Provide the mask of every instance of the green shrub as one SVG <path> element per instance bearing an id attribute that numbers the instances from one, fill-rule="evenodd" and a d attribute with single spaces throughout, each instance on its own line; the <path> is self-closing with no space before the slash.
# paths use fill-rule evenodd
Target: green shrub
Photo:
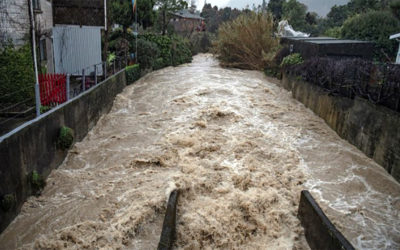
<path id="1" fill-rule="evenodd" d="M 160 53 L 159 48 L 158 48 L 156 43 L 142 39 L 138 39 L 138 45 L 137 43 L 138 49 L 138 62 L 140 65 L 142 69 L 152 69 L 154 61 L 158 58 Z"/>
<path id="2" fill-rule="evenodd" d="M 59 136 L 57 142 L 58 147 L 63 150 L 69 149 L 72 146 L 74 138 L 74 132 L 71 128 L 64 126 L 60 128 Z"/>
<path id="3" fill-rule="evenodd" d="M 40 113 L 42 114 L 47 112 L 52 109 L 51 108 L 50 106 L 40 106 Z"/>
<path id="4" fill-rule="evenodd" d="M 325 36 L 336 38 L 341 38 L 341 34 L 342 32 L 341 27 L 332 27 L 334 28 L 327 29 L 324 33 Z"/>
<path id="5" fill-rule="evenodd" d="M 191 62 L 192 58 L 192 54 L 191 54 L 189 42 L 184 40 L 183 38 L 177 35 L 171 36 L 172 37 L 167 36 L 163 36 L 156 34 L 150 33 L 140 35 L 140 39 L 146 40 L 156 44 L 159 50 L 159 56 L 162 60 L 163 64 L 162 67 L 170 66 L 171 65 L 176 66 L 185 63 Z M 159 60 L 155 68 L 160 68 L 161 59 Z M 139 54 L 139 63 L 140 61 L 140 52 Z"/>
<path id="6" fill-rule="evenodd" d="M 27 44 L 17 50 L 12 44 L 8 42 L 0 51 L 0 103 L 17 103 L 28 100 L 28 105 L 34 103 L 34 88 L 35 82 L 31 51 L 31 47 Z"/>
<path id="7" fill-rule="evenodd" d="M 214 45 L 214 51 L 223 66 L 234 67 L 245 69 L 250 69 L 263 70 L 270 63 L 279 47 L 279 40 L 274 35 L 274 24 L 272 16 L 268 14 L 251 12 L 247 14 L 243 14 L 233 21 L 222 24 L 219 29 L 218 37 Z"/>
<path id="8" fill-rule="evenodd" d="M 172 65 L 175 66 L 186 63 L 190 63 L 192 60 L 192 53 L 190 50 L 189 42 L 181 37 L 179 36 L 172 37 L 171 53 Z"/>
<path id="9" fill-rule="evenodd" d="M 32 192 L 35 195 L 39 195 L 42 189 L 45 187 L 46 183 L 46 182 L 43 176 L 39 174 L 35 169 L 29 176 L 29 182 L 31 186 Z"/>
<path id="10" fill-rule="evenodd" d="M 212 45 L 212 41 L 214 37 L 211 33 L 207 32 L 194 32 L 190 37 L 190 49 L 192 53 L 192 55 L 195 55 L 199 53 L 205 53 L 209 52 Z"/>
<path id="11" fill-rule="evenodd" d="M 127 66 L 126 69 L 126 77 L 128 84 L 130 84 L 134 82 L 140 78 L 140 73 L 141 75 L 140 68 L 139 64 L 134 64 L 136 65 Z"/>
<path id="12" fill-rule="evenodd" d="M 296 53 L 289 55 L 282 59 L 281 67 L 286 67 L 288 66 L 300 64 L 304 62 L 303 58 L 302 57 L 299 53 Z"/>
<path id="13" fill-rule="evenodd" d="M 166 66 L 165 65 L 163 58 L 159 57 L 161 58 L 157 58 L 155 62 L 154 61 L 153 69 L 156 70 L 160 69 Z"/>
<path id="14" fill-rule="evenodd" d="M 343 38 L 350 39 L 358 39 L 367 41 L 371 41 L 376 43 L 377 53 L 376 58 L 382 58 L 381 49 L 390 57 L 394 57 L 396 54 L 397 45 L 397 41 L 393 40 L 389 40 L 389 36 L 393 34 L 398 33 L 400 29 L 400 23 L 390 12 L 386 11 L 369 11 L 369 12 L 356 15 L 352 17 L 345 21 L 342 28 L 341 34 Z"/>
<path id="15" fill-rule="evenodd" d="M 1 200 L 1 209 L 6 212 L 10 210 L 10 209 L 16 205 L 16 199 L 14 194 L 6 194 L 8 195 L 4 195 Z"/>
<path id="16" fill-rule="evenodd" d="M 172 41 L 170 37 L 151 33 L 147 33 L 147 34 L 140 35 L 139 37 L 145 40 L 150 41 L 156 44 L 158 48 L 160 53 L 159 56 L 163 59 L 164 65 L 165 66 L 167 66 L 172 65 L 172 61 L 171 50 Z"/>
<path id="17" fill-rule="evenodd" d="M 278 70 L 271 68 L 266 68 L 264 71 L 265 75 L 266 75 L 270 77 L 278 77 L 279 72 L 280 73 Z"/>

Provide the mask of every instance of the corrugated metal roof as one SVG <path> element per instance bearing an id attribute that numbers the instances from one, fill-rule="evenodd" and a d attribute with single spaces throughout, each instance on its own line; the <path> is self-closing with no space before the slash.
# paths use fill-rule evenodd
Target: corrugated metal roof
<path id="1" fill-rule="evenodd" d="M 183 18 L 194 19 L 203 20 L 205 19 L 201 17 L 199 13 L 192 13 L 188 10 L 186 9 L 184 9 L 174 13 L 175 16 L 178 16 Z"/>
<path id="2" fill-rule="evenodd" d="M 54 51 L 55 73 L 67 73 L 75 75 L 81 74 L 83 67 L 89 74 L 94 71 L 93 65 L 101 63 L 101 27 L 75 26 L 55 26 L 53 29 L 53 41 Z M 102 67 L 98 66 L 97 70 L 99 74 L 102 74 Z"/>

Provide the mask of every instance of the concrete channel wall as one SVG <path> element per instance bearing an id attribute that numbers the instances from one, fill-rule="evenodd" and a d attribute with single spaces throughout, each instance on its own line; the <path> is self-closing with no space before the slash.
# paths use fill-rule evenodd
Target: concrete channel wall
<path id="1" fill-rule="evenodd" d="M 86 92 L 57 107 L 35 119 L 17 128 L 4 136 L 0 137 L 0 230 L 1 233 L 16 216 L 19 212 L 23 204 L 33 191 L 30 179 L 33 171 L 36 171 L 41 177 L 46 178 L 52 170 L 58 167 L 63 161 L 67 155 L 67 151 L 57 149 L 56 142 L 58 138 L 60 129 L 63 125 L 74 129 L 75 141 L 81 141 L 94 126 L 102 115 L 108 112 L 112 107 L 115 96 L 123 90 L 126 85 L 125 69 L 124 69 Z"/>
<path id="2" fill-rule="evenodd" d="M 386 169 L 396 180 L 400 182 L 400 114 L 382 106 L 373 104 L 366 100 L 359 98 L 351 99 L 343 97 L 330 95 L 320 87 L 303 81 L 291 76 L 284 74 L 281 83 L 284 88 L 292 92 L 293 97 L 301 102 L 324 120 L 334 130 L 344 139 L 354 145 Z"/>

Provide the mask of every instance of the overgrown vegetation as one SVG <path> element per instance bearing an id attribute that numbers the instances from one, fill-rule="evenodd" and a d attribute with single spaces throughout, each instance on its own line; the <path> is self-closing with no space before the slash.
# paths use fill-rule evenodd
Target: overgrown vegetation
<path id="1" fill-rule="evenodd" d="M 25 102 L 29 105 L 34 103 L 34 86 L 35 82 L 34 75 L 31 52 L 31 48 L 29 45 L 25 45 L 18 49 L 16 49 L 11 43 L 7 43 L 3 49 L 0 49 L 0 104 L 5 104 Z"/>
<path id="2" fill-rule="evenodd" d="M 280 65 L 281 67 L 285 67 L 295 65 L 300 64 L 304 62 L 302 57 L 301 54 L 297 53 L 293 53 L 295 54 L 291 54 L 283 58 L 283 59 Z"/>
<path id="3" fill-rule="evenodd" d="M 72 146 L 74 138 L 74 132 L 71 128 L 64 126 L 60 128 L 59 134 L 57 142 L 57 146 L 62 150 L 66 150 L 70 148 Z"/>
<path id="4" fill-rule="evenodd" d="M 12 208 L 16 205 L 16 199 L 14 194 L 7 194 L 2 197 L 0 207 L 1 205 L 1 209 L 5 212 L 9 211 Z"/>
<path id="5" fill-rule="evenodd" d="M 268 14 L 251 12 L 251 13 L 241 15 L 235 20 L 222 24 L 219 29 L 218 37 L 214 45 L 214 51 L 223 66 L 234 67 L 244 69 L 249 69 L 262 70 L 272 63 L 274 57 L 279 47 L 279 40 L 274 37 L 274 24 L 272 16 Z"/>
<path id="6" fill-rule="evenodd" d="M 173 36 L 171 39 L 171 56 L 172 66 L 177 66 L 181 64 L 188 63 L 192 62 L 192 54 L 190 49 L 190 45 L 188 40 L 186 40 L 179 36 Z"/>
<path id="7" fill-rule="evenodd" d="M 158 47 L 157 46 L 154 42 L 143 39 L 138 39 L 137 45 L 138 47 L 138 55 L 140 55 L 138 58 L 138 62 L 142 67 L 144 69 L 152 69 L 154 64 L 154 63 L 159 56 L 160 52 Z"/>
<path id="8" fill-rule="evenodd" d="M 359 14 L 352 17 L 345 21 L 341 29 L 341 37 L 345 38 L 366 40 L 375 42 L 376 47 L 376 51 L 380 57 L 385 56 L 389 58 L 394 56 L 397 49 L 398 42 L 394 40 L 389 40 L 389 36 L 396 33 L 400 31 L 400 24 L 398 20 L 388 11 L 376 11 L 372 10 L 365 13 Z"/>
<path id="9" fill-rule="evenodd" d="M 194 32 L 190 37 L 190 49 L 193 55 L 195 55 L 199 53 L 205 53 L 209 52 L 212 46 L 212 41 L 215 40 L 215 35 L 209 32 Z"/>
<path id="10" fill-rule="evenodd" d="M 139 79 L 141 75 L 140 68 L 139 64 L 134 64 L 136 65 L 127 66 L 125 71 L 126 73 L 126 77 L 128 84 L 130 84 L 134 82 Z"/>
<path id="11" fill-rule="evenodd" d="M 312 58 L 301 64 L 285 68 L 286 73 L 294 77 L 299 77 L 305 81 L 319 86 L 325 89 L 332 95 L 338 95 L 350 98 L 357 96 L 368 100 L 376 104 L 380 104 L 393 110 L 400 111 L 400 106 L 398 101 L 400 98 L 400 66 L 392 64 L 376 64 L 371 61 L 359 59 L 344 59 L 322 58 Z"/>
<path id="12" fill-rule="evenodd" d="M 250 10 L 247 9 L 242 11 L 235 8 L 227 7 L 222 8 L 220 9 L 216 6 L 213 7 L 211 4 L 205 4 L 202 9 L 201 13 L 201 17 L 205 18 L 206 25 L 207 27 L 207 31 L 211 33 L 217 33 L 218 29 L 221 24 L 225 22 L 234 20 L 238 17 L 243 13 L 248 13 Z"/>
<path id="13" fill-rule="evenodd" d="M 46 182 L 43 176 L 39 174 L 35 169 L 29 176 L 29 182 L 31 186 L 32 192 L 32 194 L 36 195 L 40 195 L 41 191 L 42 191 L 46 184 Z"/>

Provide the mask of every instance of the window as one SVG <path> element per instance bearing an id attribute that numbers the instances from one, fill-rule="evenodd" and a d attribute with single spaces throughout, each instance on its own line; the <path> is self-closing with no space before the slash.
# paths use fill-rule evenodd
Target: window
<path id="1" fill-rule="evenodd" d="M 41 61 L 46 61 L 47 59 L 46 43 L 46 39 L 41 39 L 39 43 L 39 47 L 40 57 Z"/>
<path id="2" fill-rule="evenodd" d="M 34 10 L 39 11 L 41 10 L 40 5 L 40 0 L 32 0 L 33 8 Z"/>

